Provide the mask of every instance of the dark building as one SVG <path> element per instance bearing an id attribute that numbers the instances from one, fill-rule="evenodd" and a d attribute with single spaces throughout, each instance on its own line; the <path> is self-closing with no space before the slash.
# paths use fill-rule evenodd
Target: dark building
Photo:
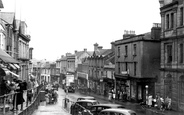
<path id="1" fill-rule="evenodd" d="M 141 101 L 145 101 L 146 97 L 146 95 L 150 94 L 154 96 L 156 91 L 156 89 L 155 84 L 160 73 L 159 69 L 160 67 L 160 37 L 159 37 L 161 29 L 160 24 L 155 23 L 157 24 L 154 24 L 150 32 L 143 34 L 137 35 L 136 36 L 134 31 L 125 31 L 124 36 L 123 34 L 123 39 L 115 41 L 115 71 L 116 85 L 116 89 L 121 91 L 127 94 L 127 95 L 126 99 L 130 101 L 141 102 Z"/>

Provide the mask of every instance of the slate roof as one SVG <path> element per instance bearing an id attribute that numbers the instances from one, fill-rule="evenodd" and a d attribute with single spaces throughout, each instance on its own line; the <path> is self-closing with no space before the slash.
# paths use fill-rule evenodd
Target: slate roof
<path id="1" fill-rule="evenodd" d="M 8 24 L 13 24 L 14 19 L 15 17 L 15 13 L 13 12 L 0 12 L 0 18 Z"/>
<path id="2" fill-rule="evenodd" d="M 102 50 L 97 50 L 93 52 L 93 56 L 96 55 L 96 56 L 99 55 L 97 56 L 101 55 L 104 56 L 111 52 L 111 49 L 100 49 Z"/>

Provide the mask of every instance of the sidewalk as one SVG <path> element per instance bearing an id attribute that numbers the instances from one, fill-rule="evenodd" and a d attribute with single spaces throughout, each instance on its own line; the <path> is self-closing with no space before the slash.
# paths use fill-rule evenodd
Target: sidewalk
<path id="1" fill-rule="evenodd" d="M 128 102 L 116 100 L 112 100 L 112 103 L 116 103 L 119 104 L 124 105 L 125 108 L 133 109 L 140 112 L 140 111 L 144 112 L 143 111 L 147 113 L 154 113 L 158 115 L 158 114 L 163 115 L 184 115 L 184 112 L 180 112 L 174 111 L 170 110 L 172 111 L 167 110 L 163 111 L 158 110 L 155 108 L 144 108 L 138 103 Z M 98 95 L 93 93 L 89 93 L 91 94 L 89 95 L 99 99 L 109 101 L 108 99 L 109 98 L 101 95 Z M 87 95 L 79 92 L 78 92 L 76 92 L 81 94 L 83 95 Z"/>

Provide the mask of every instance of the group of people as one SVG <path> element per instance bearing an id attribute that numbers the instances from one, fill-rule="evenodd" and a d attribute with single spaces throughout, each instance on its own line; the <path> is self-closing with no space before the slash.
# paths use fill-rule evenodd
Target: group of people
<path id="1" fill-rule="evenodd" d="M 127 99 L 127 93 L 124 91 L 119 91 L 119 89 L 116 93 L 113 88 L 110 90 L 109 89 L 108 98 L 110 100 L 114 99 L 115 101 L 115 99 L 119 100 L 123 100 L 126 101 Z"/>
<path id="2" fill-rule="evenodd" d="M 1 86 L 1 95 L 10 94 L 11 92 L 11 94 L 15 93 L 15 94 L 8 97 L 7 102 L 10 104 L 12 104 L 12 109 L 11 109 L 12 111 L 17 110 L 18 110 L 18 107 L 20 104 L 22 109 L 22 105 L 25 101 L 25 100 L 23 96 L 25 90 L 27 90 L 27 100 L 28 100 L 27 102 L 31 103 L 32 99 L 34 95 L 33 96 L 34 91 L 33 88 L 38 86 L 38 83 L 35 83 L 35 81 L 31 81 L 31 80 L 28 81 L 24 80 L 24 81 L 17 79 L 19 78 L 14 78 L 14 79 L 10 81 L 11 80 L 8 80 L 2 79 Z"/>
<path id="3" fill-rule="evenodd" d="M 168 97 L 168 95 L 165 99 L 161 96 L 157 96 L 154 98 L 153 99 L 152 95 L 149 95 L 147 99 L 146 103 L 148 106 L 149 107 L 155 107 L 163 111 L 166 110 L 170 110 L 171 108 L 171 98 Z"/>
<path id="4" fill-rule="evenodd" d="M 49 104 L 56 103 L 57 101 L 58 96 L 57 91 L 56 93 L 57 87 L 54 85 L 52 85 L 48 84 L 45 90 L 46 94 L 46 102 Z"/>

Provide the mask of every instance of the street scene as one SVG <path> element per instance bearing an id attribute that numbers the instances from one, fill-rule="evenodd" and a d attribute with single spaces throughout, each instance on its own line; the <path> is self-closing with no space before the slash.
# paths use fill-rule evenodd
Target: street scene
<path id="1" fill-rule="evenodd" d="M 117 0 L 113 1 L 105 0 L 95 0 L 91 1 L 85 0 L 36 0 L 0 0 L 0 115 L 184 115 L 184 0 L 137 0 L 133 1 Z"/>

